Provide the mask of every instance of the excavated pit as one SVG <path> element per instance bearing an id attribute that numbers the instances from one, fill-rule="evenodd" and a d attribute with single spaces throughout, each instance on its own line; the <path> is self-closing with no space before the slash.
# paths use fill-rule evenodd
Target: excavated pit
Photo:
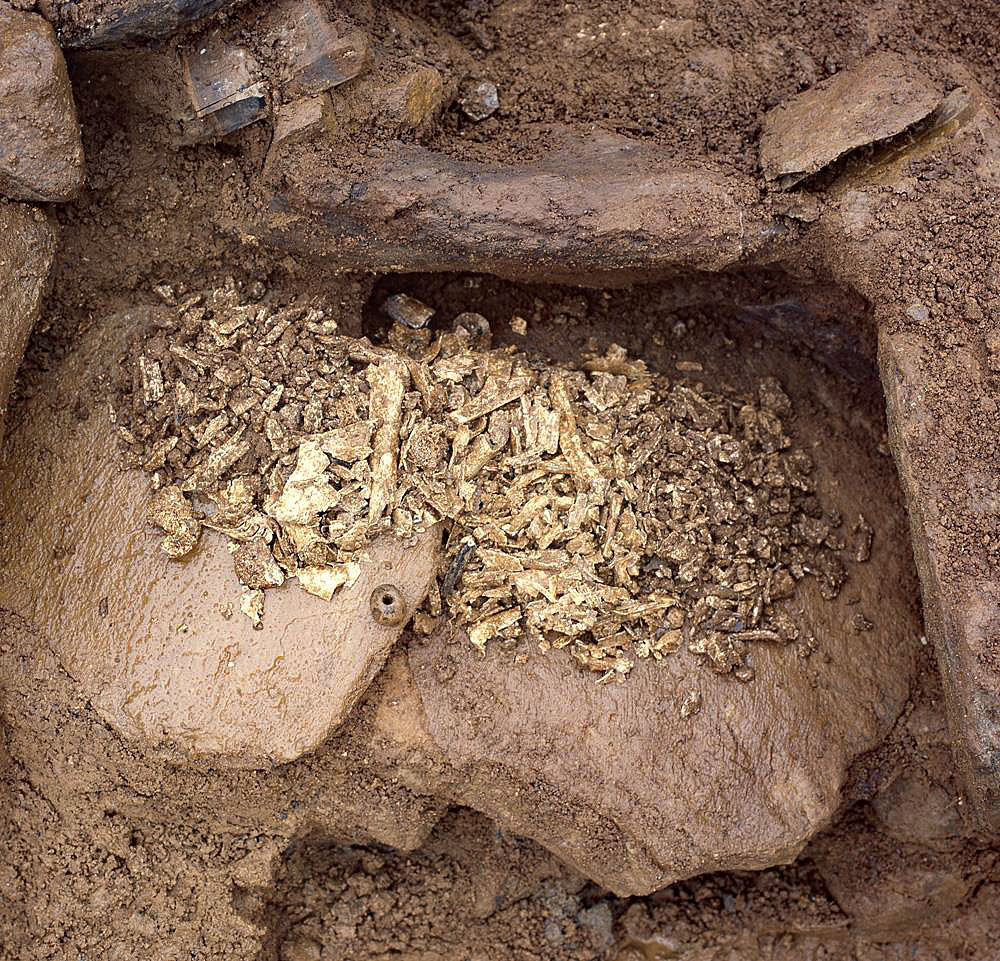
<path id="1" fill-rule="evenodd" d="M 44 719 L 27 710 L 14 735 L 14 752 L 61 813 L 101 836 L 106 818 L 127 818 L 155 833 L 183 824 L 209 837 L 257 838 L 246 857 L 216 875 L 234 885 L 234 924 L 263 930 L 262 957 L 380 957 L 409 929 L 412 942 L 456 958 L 530 903 L 540 929 L 534 942 L 596 958 L 621 940 L 628 899 L 708 871 L 764 869 L 793 861 L 812 837 L 829 826 L 857 791 L 857 765 L 895 729 L 926 669 L 911 548 L 894 466 L 885 441 L 884 404 L 871 353 L 870 310 L 863 299 L 831 283 L 797 283 L 779 271 L 753 271 L 611 290 L 517 284 L 487 275 L 392 275 L 376 280 L 357 309 L 327 300 L 343 329 L 383 342 L 388 323 L 381 306 L 392 293 L 408 293 L 435 309 L 434 327 L 470 310 L 488 318 L 495 342 L 559 364 L 619 344 L 654 370 L 740 395 L 768 376 L 777 378 L 792 402 L 789 432 L 816 464 L 817 493 L 826 512 L 842 517 L 845 534 L 859 515 L 874 529 L 870 557 L 849 565 L 848 579 L 834 601 L 803 580 L 791 603 L 806 645 L 754 647 L 748 684 L 698 667 L 688 651 L 638 665 L 624 682 L 600 686 L 564 652 L 480 652 L 445 632 L 422 639 L 408 630 L 351 714 L 315 724 L 322 693 L 299 680 L 345 669 L 324 664 L 322 651 L 353 643 L 353 635 L 307 635 L 320 660 L 298 663 L 301 616 L 322 617 L 323 602 L 287 586 L 257 633 L 219 612 L 240 595 L 221 540 L 203 541 L 189 560 L 167 561 L 141 514 L 146 478 L 123 468 L 105 423 L 114 348 L 146 314 L 119 315 L 89 331 L 83 348 L 36 382 L 34 395 L 10 417 L 5 516 L 7 633 L 16 687 L 41 668 L 50 647 L 59 659 Z M 296 918 L 322 915 L 333 899 L 357 896 L 352 912 L 377 918 L 373 890 L 418 901 L 452 878 L 454 901 L 424 933 L 412 929 L 402 907 L 378 920 L 316 925 Z M 238 707 L 272 638 L 289 638 L 288 663 L 272 672 L 249 729 Z M 125 674 L 114 644 L 90 646 L 105 630 L 114 639 L 130 619 L 155 639 L 182 633 L 180 646 L 158 640 L 131 681 L 133 640 L 123 646 Z M 225 708 L 226 681 L 198 667 L 215 644 L 236 666 L 249 657 L 252 670 L 235 688 L 241 700 Z M 184 731 L 206 698 L 221 705 L 217 725 Z M 121 524 L 122 497 L 134 502 L 135 519 Z M 186 596 L 181 625 L 176 617 L 178 595 Z M 341 846 L 377 841 L 382 849 Z M 94 747 L 75 754 L 74 738 Z M 46 584 L 64 585 L 47 601 Z M 81 694 L 94 706 L 72 707 Z M 683 708 L 694 691 L 698 709 Z"/>
<path id="2" fill-rule="evenodd" d="M 769 6 L 756 0 L 548 4 L 412 1 L 390 4 L 163 2 L 0 3 L 0 22 L 25 43 L 0 63 L 0 127 L 17 135 L 0 163 L 0 193 L 10 200 L 71 198 L 64 204 L 0 204 L 0 409 L 34 324 L 5 425 L 0 503 L 0 959 L 188 957 L 269 961 L 518 959 L 852 961 L 991 959 L 1000 933 L 995 834 L 997 810 L 995 420 L 1000 348 L 996 327 L 996 78 L 992 3 Z M 794 441 L 815 456 L 822 497 L 873 529 L 872 551 L 831 602 L 805 578 L 791 603 L 812 645 L 750 647 L 753 679 L 714 675 L 684 651 L 636 666 L 624 683 L 599 685 L 563 651 L 477 651 L 462 637 L 369 623 L 383 576 L 329 602 L 284 587 L 258 630 L 228 602 L 240 596 L 225 539 L 208 535 L 188 562 L 169 562 L 144 517 L 145 476 L 121 472 L 106 413 L 120 335 L 156 314 L 158 285 L 216 289 L 229 278 L 274 297 L 320 297 L 350 336 L 385 337 L 384 298 L 403 291 L 431 305 L 442 328 L 463 310 L 487 315 L 496 341 L 563 364 L 615 342 L 668 376 L 743 391 L 773 375 L 792 397 Z M 300 98 L 332 65 L 294 62 L 341 12 L 351 21 L 334 50 L 363 53 L 320 99 Z M 399 585 L 420 592 L 433 564 L 395 549 L 379 556 Z M 479 121 L 467 108 L 480 76 L 497 86 L 499 109 Z M 207 102 L 214 64 L 223 64 L 224 99 Z"/>

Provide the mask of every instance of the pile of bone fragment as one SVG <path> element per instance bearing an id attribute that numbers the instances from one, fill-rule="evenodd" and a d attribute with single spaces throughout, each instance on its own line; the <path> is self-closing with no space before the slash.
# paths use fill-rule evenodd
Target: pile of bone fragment
<path id="1" fill-rule="evenodd" d="M 805 654 L 813 643 L 782 605 L 805 576 L 817 577 L 823 597 L 835 598 L 847 574 L 841 556 L 851 539 L 851 560 L 867 560 L 873 529 L 859 516 L 848 539 L 841 517 L 824 512 L 814 489 L 813 462 L 787 434 L 793 406 L 775 378 L 762 379 L 752 393 L 731 397 L 688 377 L 669 380 L 614 345 L 569 367 L 509 347 L 493 348 L 487 319 L 464 312 L 443 330 L 431 328 L 432 311 L 408 295 L 394 295 L 384 306 L 395 322 L 382 345 L 339 334 L 336 321 L 315 303 L 273 304 L 246 298 L 232 285 L 178 300 L 164 287 L 171 317 L 141 332 L 114 414 L 127 464 L 148 472 L 152 489 L 148 517 L 164 531 L 163 548 L 174 558 L 194 550 L 204 527 L 226 535 L 242 590 L 241 609 L 259 625 L 265 615 L 266 590 L 295 577 L 305 590 L 328 599 L 355 581 L 375 538 L 404 538 L 440 525 L 448 540 L 437 586 L 414 616 L 414 629 L 430 634 L 444 618 L 459 626 L 477 648 L 535 643 L 545 650 L 562 647 L 603 681 L 624 678 L 638 658 L 663 659 L 684 646 L 716 670 L 748 681 L 747 649 L 754 642 L 793 644 Z"/>

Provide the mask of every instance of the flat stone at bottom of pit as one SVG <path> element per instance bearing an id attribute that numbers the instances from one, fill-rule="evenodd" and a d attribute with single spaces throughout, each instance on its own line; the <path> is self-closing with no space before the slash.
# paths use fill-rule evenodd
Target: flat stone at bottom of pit
<path id="1" fill-rule="evenodd" d="M 241 590 L 224 536 L 205 529 L 197 546 L 180 561 L 171 561 L 159 546 L 160 534 L 144 520 L 150 485 L 140 472 L 122 470 L 113 425 L 96 415 L 81 423 L 66 406 L 54 402 L 53 393 L 99 382 L 135 324 L 154 321 L 158 307 L 110 318 L 83 338 L 76 352 L 34 398 L 6 444 L 0 507 L 6 536 L 0 543 L 0 605 L 19 614 L 45 634 L 63 665 L 104 720 L 123 736 L 181 756 L 207 756 L 230 767 L 264 767 L 293 760 L 318 746 L 348 715 L 383 666 L 405 623 L 377 622 L 370 608 L 374 589 L 391 582 L 408 613 L 417 609 L 426 595 L 438 565 L 441 533 L 434 527 L 407 543 L 390 535 L 372 543 L 356 581 L 343 587 L 329 601 L 310 595 L 293 582 L 266 591 L 260 627 L 239 612 Z M 74 544 L 74 552 L 52 551 L 66 537 Z"/>
<path id="2" fill-rule="evenodd" d="M 739 359 L 739 365 L 767 362 L 782 370 L 787 393 L 766 392 L 770 409 L 789 403 L 798 414 L 798 437 L 824 437 L 824 444 L 810 446 L 816 489 L 848 518 L 864 503 L 865 517 L 878 518 L 878 534 L 869 560 L 851 569 L 850 589 L 827 601 L 817 581 L 799 581 L 794 601 L 796 630 L 816 639 L 817 656 L 802 658 L 794 648 L 762 637 L 752 645 L 752 684 L 706 670 L 697 655 L 683 647 L 659 660 L 639 657 L 624 683 L 598 686 L 564 650 L 542 653 L 526 638 L 509 650 L 490 643 L 485 656 L 444 626 L 406 649 L 430 737 L 459 775 L 453 801 L 489 813 L 506 830 L 538 840 L 582 874 L 621 895 L 647 894 L 680 879 L 711 871 L 755 870 L 790 861 L 840 810 L 855 759 L 880 745 L 908 700 L 918 661 L 921 620 L 913 602 L 918 590 L 910 556 L 907 518 L 894 493 L 892 468 L 878 450 L 874 432 L 830 428 L 829 410 L 853 410 L 862 423 L 879 424 L 882 411 L 874 400 L 861 405 L 853 388 L 835 377 L 818 385 L 814 363 L 770 345 Z M 855 610 L 878 610 L 879 617 L 862 645 L 849 626 Z M 685 700 L 701 709 L 684 717 Z"/>

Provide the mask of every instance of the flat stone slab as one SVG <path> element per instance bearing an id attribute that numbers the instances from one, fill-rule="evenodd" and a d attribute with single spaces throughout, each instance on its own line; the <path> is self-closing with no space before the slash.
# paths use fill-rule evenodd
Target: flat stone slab
<path id="1" fill-rule="evenodd" d="M 0 5 L 0 194 L 16 200 L 59 202 L 71 200 L 80 192 L 84 178 L 84 155 L 72 92 L 65 62 L 52 27 L 41 16 Z"/>
<path id="2" fill-rule="evenodd" d="M 911 521 L 915 560 L 921 578 L 928 635 L 935 645 L 947 698 L 956 759 L 976 808 L 994 830 L 1000 825 L 1000 676 L 997 666 L 997 639 L 1000 634 L 1000 587 L 997 583 L 995 557 L 978 538 L 979 556 L 965 548 L 960 539 L 968 530 L 987 529 L 981 519 L 997 511 L 996 472 L 991 434 L 997 408 L 979 357 L 973 351 L 958 347 L 946 353 L 919 331 L 880 332 L 879 349 L 892 444 Z M 957 423 L 965 427 L 980 422 L 983 443 L 959 448 Z"/>
<path id="3" fill-rule="evenodd" d="M 848 564 L 849 578 L 835 601 L 823 600 L 813 579 L 802 580 L 788 611 L 815 639 L 815 652 L 802 658 L 793 646 L 760 644 L 751 651 L 754 679 L 747 684 L 715 674 L 685 649 L 657 663 L 639 660 L 624 683 L 599 686 L 564 652 L 541 653 L 523 644 L 524 664 L 497 648 L 481 656 L 464 637 L 441 633 L 408 650 L 430 737 L 457 772 L 452 789 L 456 801 L 487 813 L 508 829 L 535 839 L 587 877 L 623 895 L 647 894 L 676 880 L 712 871 L 754 870 L 793 860 L 809 839 L 835 818 L 853 760 L 880 744 L 907 701 L 922 629 L 906 521 L 890 459 L 876 449 L 882 431 L 876 392 L 859 393 L 845 381 L 819 376 L 814 365 L 772 347 L 705 362 L 705 380 L 778 375 L 797 410 L 796 436 L 813 438 L 806 448 L 816 464 L 815 481 L 825 508 L 841 510 L 848 529 L 861 509 L 875 531 L 870 560 Z M 687 699 L 700 700 L 700 709 L 686 718 L 681 708 Z"/>
<path id="4" fill-rule="evenodd" d="M 845 70 L 778 105 L 765 115 L 760 145 L 760 161 L 766 178 L 787 189 L 853 150 L 893 137 L 928 116 L 941 103 L 942 93 L 909 62 L 895 54 L 882 52 L 871 56 L 853 68 Z"/>
<path id="5" fill-rule="evenodd" d="M 303 159 L 294 145 L 275 155 L 261 199 L 262 221 L 253 231 L 266 243 L 341 269 L 412 271 L 478 270 L 512 278 L 539 279 L 592 286 L 690 270 L 720 270 L 736 263 L 764 241 L 764 221 L 755 205 L 756 191 L 748 179 L 726 177 L 713 170 L 678 166 L 664 150 L 616 135 L 596 134 L 581 140 L 575 138 L 537 160 L 517 165 L 458 160 L 420 146 L 394 144 L 347 182 L 336 164 Z M 352 116 L 351 97 L 360 116 L 372 115 L 359 101 L 369 89 L 359 83 L 337 97 L 344 116 Z"/>
<path id="6" fill-rule="evenodd" d="M 294 582 L 267 591 L 262 628 L 257 630 L 240 610 L 241 591 L 224 538 L 207 530 L 189 556 L 174 562 L 160 549 L 161 534 L 145 522 L 149 488 L 145 475 L 120 468 L 116 440 L 101 393 L 85 402 L 90 415 L 82 421 L 78 402 L 99 379 L 111 353 L 107 333 L 90 338 L 53 378 L 54 388 L 35 397 L 13 427 L 5 449 L 0 513 L 5 535 L 0 546 L 0 603 L 36 625 L 50 641 L 66 670 L 78 681 L 100 714 L 121 734 L 153 748 L 212 757 L 214 763 L 245 767 L 290 761 L 318 746 L 346 717 L 382 667 L 406 622 L 386 623 L 372 612 L 371 599 L 382 584 L 394 587 L 411 613 L 422 600 L 436 570 L 441 535 L 434 529 L 408 545 L 392 537 L 374 544 L 356 582 L 327 601 L 305 592 Z M 119 334 L 132 324 L 128 316 L 115 320 Z"/>

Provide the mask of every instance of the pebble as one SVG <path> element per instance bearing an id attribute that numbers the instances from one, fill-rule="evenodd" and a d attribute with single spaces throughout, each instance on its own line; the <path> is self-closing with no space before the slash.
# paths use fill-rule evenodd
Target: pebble
<path id="1" fill-rule="evenodd" d="M 481 121 L 492 115 L 500 106 L 497 85 L 489 80 L 472 80 L 463 84 L 458 99 L 458 105 L 467 117 L 474 121 Z"/>
<path id="2" fill-rule="evenodd" d="M 385 313 L 393 320 L 411 329 L 417 330 L 426 326 L 434 314 L 434 310 L 428 307 L 417 299 L 405 294 L 398 294 L 388 297 L 383 306 Z"/>

